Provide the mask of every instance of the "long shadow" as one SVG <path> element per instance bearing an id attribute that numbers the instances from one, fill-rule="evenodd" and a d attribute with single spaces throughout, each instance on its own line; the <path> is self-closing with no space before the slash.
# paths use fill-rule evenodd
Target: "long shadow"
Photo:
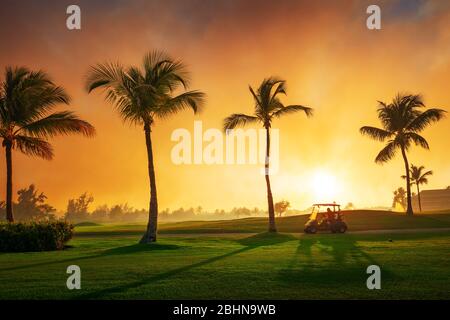
<path id="1" fill-rule="evenodd" d="M 147 244 L 137 244 L 126 246 L 120 247 L 116 247 L 111 249 L 105 250 L 102 254 L 103 256 L 116 255 L 132 254 L 137 253 L 150 252 L 157 251 L 172 250 L 176 250 L 181 248 L 179 245 L 167 244 L 154 243 L 149 245 Z"/>
<path id="2" fill-rule="evenodd" d="M 150 245 L 142 244 L 137 244 L 109 249 L 105 250 L 98 254 L 71 258 L 24 265 L 0 269 L 0 272 L 5 271 L 11 271 L 51 265 L 100 258 L 113 255 L 132 254 L 142 252 L 147 252 L 163 250 L 175 250 L 181 248 L 180 246 L 167 244 L 154 243 Z M 256 246 L 271 245 L 295 239 L 294 236 L 282 234 L 271 235 L 268 233 L 262 233 L 244 239 L 238 240 L 238 243 L 249 247 Z"/>
<path id="3" fill-rule="evenodd" d="M 11 271 L 51 265 L 81 261 L 111 256 L 118 255 L 122 255 L 156 251 L 167 250 L 176 250 L 182 248 L 177 245 L 166 244 L 154 243 L 150 245 L 142 244 L 137 244 L 114 248 L 105 250 L 98 254 L 91 255 L 71 258 L 52 261 L 48 261 L 44 262 L 31 264 L 0 269 L 0 272 L 5 271 Z"/>
<path id="4" fill-rule="evenodd" d="M 108 288 L 92 292 L 74 297 L 74 299 L 91 299 L 100 298 L 103 296 L 115 293 L 122 293 L 127 290 L 136 288 L 162 280 L 164 280 L 184 272 L 233 256 L 240 254 L 259 247 L 275 245 L 290 241 L 298 239 L 290 235 L 282 234 L 261 233 L 244 239 L 237 240 L 238 243 L 245 247 L 214 257 L 195 263 L 154 275 L 148 276 L 136 281 L 122 285 Z"/>
<path id="5" fill-rule="evenodd" d="M 289 241 L 297 240 L 299 239 L 290 234 L 277 233 L 273 233 L 263 232 L 265 233 L 260 233 L 249 237 L 237 240 L 238 243 L 247 247 L 259 247 L 275 245 L 283 243 Z"/>
<path id="6" fill-rule="evenodd" d="M 346 235 L 341 238 L 331 235 L 320 235 L 320 237 L 314 236 L 304 236 L 300 241 L 292 259 L 286 269 L 280 271 L 280 276 L 281 280 L 288 282 L 308 283 L 326 286 L 333 283 L 363 282 L 367 278 L 366 267 L 370 265 L 378 265 L 383 269 L 383 278 L 388 278 L 392 276 L 392 272 L 382 266 L 371 256 L 365 252 L 358 246 L 355 238 L 350 235 Z"/>

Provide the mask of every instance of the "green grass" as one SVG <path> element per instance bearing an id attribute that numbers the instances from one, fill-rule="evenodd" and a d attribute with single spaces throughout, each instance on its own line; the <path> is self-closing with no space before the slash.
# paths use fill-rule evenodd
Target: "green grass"
<path id="1" fill-rule="evenodd" d="M 0 254 L 0 299 L 236 299 L 422 299 L 427 298 L 450 299 L 450 276 L 448 268 L 449 264 L 450 231 L 445 231 L 397 234 L 346 234 L 342 235 L 322 234 L 313 235 L 293 234 L 233 234 L 160 236 L 158 243 L 150 245 L 137 245 L 137 236 L 129 236 L 126 231 L 120 236 L 111 237 L 111 233 L 107 229 L 103 234 L 98 226 L 95 236 L 81 232 L 70 242 L 71 248 L 63 251 L 56 252 Z M 82 272 L 82 289 L 70 291 L 64 286 L 67 278 L 66 267 L 72 264 L 80 265 Z M 368 290 L 366 286 L 366 267 L 372 264 L 380 265 L 382 272 L 382 290 Z M 114 230 L 125 230 L 130 227 L 115 226 Z"/>
<path id="2" fill-rule="evenodd" d="M 450 228 L 450 213 L 440 214 L 429 214 L 417 215 L 410 217 L 400 214 L 383 211 L 357 210 L 344 213 L 345 219 L 349 226 L 349 231 L 355 231 L 389 229 L 443 228 Z M 160 223 L 159 230 L 159 234 L 187 234 L 210 233 L 259 233 L 267 231 L 267 218 L 256 217 L 240 219 L 216 221 L 193 221 L 173 223 Z M 146 224 L 142 223 L 140 224 L 116 224 L 94 225 L 85 224 L 76 227 L 76 232 L 87 236 L 104 235 L 118 236 L 131 235 L 138 236 L 144 232 Z M 308 215 L 277 218 L 277 227 L 280 232 L 291 233 L 296 233 L 303 232 L 304 225 L 308 218 Z"/>

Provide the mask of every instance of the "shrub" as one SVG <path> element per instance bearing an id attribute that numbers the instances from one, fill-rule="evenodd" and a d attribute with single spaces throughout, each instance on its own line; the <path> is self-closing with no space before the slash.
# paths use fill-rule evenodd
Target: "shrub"
<path id="1" fill-rule="evenodd" d="M 74 226 L 72 224 L 65 222 L 60 221 L 56 222 L 43 222 L 21 223 L 0 223 L 0 252 L 19 252 L 42 251 L 58 250 L 63 249 L 65 244 L 72 238 Z"/>

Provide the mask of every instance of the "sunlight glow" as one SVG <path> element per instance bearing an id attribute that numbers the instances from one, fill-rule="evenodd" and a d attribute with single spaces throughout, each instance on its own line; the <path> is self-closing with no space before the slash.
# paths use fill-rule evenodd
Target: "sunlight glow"
<path id="1" fill-rule="evenodd" d="M 336 179 L 336 177 L 326 171 L 322 170 L 316 170 L 312 177 L 312 185 L 311 185 L 313 192 L 314 200 L 320 202 L 331 202 L 336 200 L 335 198 L 338 193 L 338 185 Z"/>

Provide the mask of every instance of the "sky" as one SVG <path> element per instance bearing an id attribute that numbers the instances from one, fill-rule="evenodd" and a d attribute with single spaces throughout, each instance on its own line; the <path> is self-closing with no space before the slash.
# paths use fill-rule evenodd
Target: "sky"
<path id="1" fill-rule="evenodd" d="M 22 65 L 47 71 L 56 83 L 66 88 L 73 100 L 69 108 L 96 126 L 97 136 L 91 139 L 75 136 L 54 138 L 55 158 L 50 162 L 14 153 L 14 191 L 33 183 L 48 196 L 48 202 L 63 212 L 68 200 L 88 191 L 96 198 L 93 205 L 126 203 L 137 208 L 148 207 L 149 196 L 145 143 L 143 129 L 124 123 L 99 91 L 88 95 L 84 88 L 84 80 L 91 64 L 116 60 L 127 65 L 139 65 L 145 53 L 154 49 L 162 49 L 185 63 L 191 73 L 191 88 L 201 90 L 208 95 L 204 110 L 196 116 L 187 111 L 154 124 L 153 136 L 159 209 L 201 206 L 206 209 L 266 206 L 265 182 L 256 165 L 175 165 L 171 159 L 171 151 L 176 143 L 169 138 L 174 130 L 184 127 L 192 133 L 195 121 L 202 121 L 204 129 L 222 127 L 223 118 L 232 113 L 251 113 L 254 105 L 247 85 L 257 86 L 265 77 L 276 76 L 287 80 L 288 94 L 281 99 L 287 104 L 302 104 L 314 108 L 314 116 L 308 119 L 302 114 L 295 114 L 275 121 L 272 127 L 279 130 L 279 171 L 271 177 L 275 201 L 287 199 L 293 208 L 303 209 L 318 201 L 352 202 L 358 207 L 391 206 L 393 190 L 403 185 L 404 167 L 400 156 L 382 166 L 373 162 L 383 144 L 360 135 L 359 128 L 364 125 L 380 126 L 376 116 L 377 100 L 389 102 L 398 92 L 423 94 L 427 106 L 450 110 L 450 3 L 445 1 L 395 0 L 391 1 L 205 0 L 23 1 L 5 0 L 0 5 L 0 67 Z M 432 148 L 428 151 L 413 147 L 409 153 L 410 162 L 431 169 L 435 172 L 425 189 L 445 188 L 450 184 L 449 149 L 450 123 L 448 119 L 426 129 L 423 133 Z M 366 7 L 375 3 L 381 7 L 381 30 L 368 30 Z M 66 9 L 72 3 L 81 7 L 81 30 L 68 30 Z M 0 161 L 0 197 L 5 198 L 5 165 Z M 4 160 L 4 149 L 0 155 Z"/>

